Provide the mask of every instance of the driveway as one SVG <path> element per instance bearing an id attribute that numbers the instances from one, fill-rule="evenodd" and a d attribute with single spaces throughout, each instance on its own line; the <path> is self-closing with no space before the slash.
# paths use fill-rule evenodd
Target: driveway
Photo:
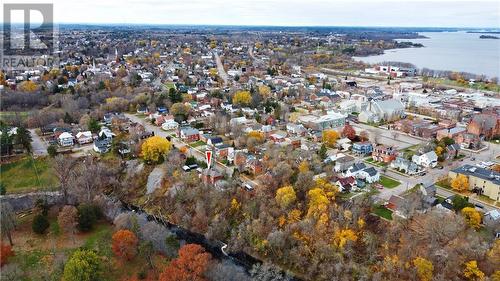
<path id="1" fill-rule="evenodd" d="M 44 156 L 48 155 L 47 150 L 48 145 L 35 131 L 35 129 L 29 129 L 32 138 L 32 142 L 31 144 L 34 157 L 39 156 Z"/>

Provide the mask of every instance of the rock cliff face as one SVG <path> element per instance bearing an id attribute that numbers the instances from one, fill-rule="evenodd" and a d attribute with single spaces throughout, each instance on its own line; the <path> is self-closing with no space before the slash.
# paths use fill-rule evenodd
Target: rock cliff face
<path id="1" fill-rule="evenodd" d="M 11 204 L 15 212 L 20 212 L 32 209 L 35 205 L 38 199 L 44 199 L 50 205 L 55 205 L 63 203 L 63 195 L 59 192 L 33 192 L 35 193 L 18 194 L 6 195 L 0 196 L 0 200 L 3 204 L 3 202 L 7 202 Z"/>

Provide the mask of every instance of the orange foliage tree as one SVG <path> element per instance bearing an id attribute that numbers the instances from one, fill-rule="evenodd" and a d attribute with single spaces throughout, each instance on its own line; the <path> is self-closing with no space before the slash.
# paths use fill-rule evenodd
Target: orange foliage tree
<path id="1" fill-rule="evenodd" d="M 131 260 L 137 254 L 137 249 L 138 239 L 134 233 L 128 230 L 118 230 L 112 237 L 112 249 L 115 254 L 116 255 L 127 260 Z"/>
<path id="2" fill-rule="evenodd" d="M 159 281 L 205 281 L 206 279 L 204 275 L 210 263 L 212 258 L 210 254 L 206 252 L 202 246 L 195 244 L 187 244 L 179 249 L 179 257 L 171 261 L 171 262 L 160 275 Z"/>
<path id="3" fill-rule="evenodd" d="M 0 266 L 1 266 L 7 263 L 7 260 L 9 257 L 14 255 L 14 253 L 11 246 L 9 245 L 7 245 L 2 242 L 1 244 L 0 242 Z"/>

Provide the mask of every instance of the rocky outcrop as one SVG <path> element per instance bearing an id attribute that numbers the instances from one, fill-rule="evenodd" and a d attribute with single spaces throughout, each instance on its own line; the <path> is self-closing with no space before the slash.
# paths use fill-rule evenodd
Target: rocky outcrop
<path id="1" fill-rule="evenodd" d="M 61 192 L 32 192 L 34 193 L 16 194 L 12 194 L 0 196 L 0 200 L 2 203 L 7 202 L 11 204 L 15 212 L 20 212 L 29 210 L 35 207 L 36 203 L 39 199 L 45 200 L 48 205 L 55 205 L 62 204 L 64 200 Z"/>

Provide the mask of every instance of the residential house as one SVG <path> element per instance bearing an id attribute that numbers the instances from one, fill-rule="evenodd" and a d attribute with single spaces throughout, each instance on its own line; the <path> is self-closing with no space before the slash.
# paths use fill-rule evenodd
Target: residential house
<path id="1" fill-rule="evenodd" d="M 343 151 L 347 151 L 351 148 L 352 144 L 352 141 L 350 139 L 346 138 L 342 138 L 337 140 L 336 145 L 339 149 Z"/>
<path id="2" fill-rule="evenodd" d="M 206 142 L 208 144 L 206 145 L 214 146 L 218 146 L 223 144 L 223 139 L 221 137 L 213 136 L 214 137 L 209 137 Z"/>
<path id="3" fill-rule="evenodd" d="M 429 152 L 419 155 L 413 155 L 412 158 L 412 162 L 416 163 L 418 165 L 429 168 L 429 167 L 433 168 L 437 166 L 438 161 L 438 157 L 435 151 L 429 151 Z"/>
<path id="4" fill-rule="evenodd" d="M 196 129 L 191 127 L 181 127 L 179 130 L 178 135 L 181 139 L 188 142 L 192 142 L 197 141 L 200 139 L 200 135 L 199 130 Z"/>
<path id="5" fill-rule="evenodd" d="M 372 156 L 373 160 L 378 161 L 378 162 L 389 163 L 396 159 L 398 152 L 396 148 L 392 146 L 378 145 L 373 149 Z"/>
<path id="6" fill-rule="evenodd" d="M 179 127 L 179 123 L 178 123 L 174 120 L 171 119 L 167 120 L 161 125 L 162 129 L 167 131 L 172 130 L 174 130 L 178 128 Z"/>
<path id="7" fill-rule="evenodd" d="M 85 131 L 83 132 L 78 132 L 76 135 L 76 139 L 79 144 L 85 144 L 90 143 L 93 141 L 93 137 L 91 132 L 89 131 Z"/>
<path id="8" fill-rule="evenodd" d="M 392 213 L 401 217 L 405 218 L 405 208 L 408 204 L 407 199 L 401 196 L 397 195 L 391 195 L 391 196 L 385 207 L 390 210 L 394 212 Z"/>
<path id="9" fill-rule="evenodd" d="M 335 172 L 343 172 L 345 171 L 355 163 L 355 158 L 354 158 L 350 156 L 344 156 L 337 159 L 336 158 L 334 169 Z"/>
<path id="10" fill-rule="evenodd" d="M 483 217 L 483 223 L 488 226 L 492 227 L 496 227 L 497 231 L 499 231 L 500 229 L 500 211 L 496 209 L 493 209 L 493 210 L 486 212 Z"/>
<path id="11" fill-rule="evenodd" d="M 74 143 L 75 138 L 74 137 L 71 133 L 67 132 L 62 132 L 58 137 L 58 142 L 60 146 L 65 147 L 72 146 Z"/>
<path id="12" fill-rule="evenodd" d="M 211 184 L 213 185 L 220 180 L 224 179 L 223 178 L 223 177 L 222 173 L 221 173 L 215 169 L 211 169 L 207 168 L 208 169 L 204 169 L 201 176 L 202 177 L 202 181 L 207 184 Z"/>
<path id="13" fill-rule="evenodd" d="M 458 157 L 460 149 L 460 145 L 455 143 L 454 144 L 448 145 L 446 148 L 446 158 L 449 159 L 453 159 L 457 157 Z"/>
<path id="14" fill-rule="evenodd" d="M 105 127 L 101 127 L 101 129 L 99 133 L 98 132 L 98 136 L 100 139 L 105 138 L 112 139 L 115 135 L 109 128 Z"/>
<path id="15" fill-rule="evenodd" d="M 336 181 L 337 188 L 338 187 L 340 192 L 348 192 L 352 190 L 356 187 L 356 180 L 354 177 L 350 176 L 350 177 L 337 178 L 339 179 Z"/>
<path id="16" fill-rule="evenodd" d="M 102 154 L 107 152 L 110 151 L 111 145 L 111 139 L 109 138 L 105 138 L 103 139 L 96 139 L 94 142 L 93 147 L 94 151 Z"/>
<path id="17" fill-rule="evenodd" d="M 477 149 L 481 147 L 481 141 L 479 137 L 477 135 L 469 133 L 465 133 L 458 135 L 456 139 L 455 138 L 456 143 L 460 144 L 461 149 Z"/>
<path id="18" fill-rule="evenodd" d="M 373 150 L 373 146 L 370 142 L 366 141 L 364 142 L 359 142 L 353 143 L 352 150 L 352 152 L 356 154 L 357 155 L 363 156 L 366 155 L 371 154 Z"/>
<path id="19" fill-rule="evenodd" d="M 301 124 L 287 123 L 286 126 L 287 131 L 291 134 L 300 135 L 298 136 L 303 136 L 307 133 L 307 129 Z"/>
<path id="20" fill-rule="evenodd" d="M 359 172 L 357 177 L 364 180 L 368 183 L 372 183 L 377 182 L 380 180 L 380 174 L 374 167 L 370 167 L 365 169 L 364 169 Z"/>
<path id="21" fill-rule="evenodd" d="M 367 182 L 370 183 L 376 182 L 380 180 L 380 174 L 376 169 L 372 167 L 368 167 L 363 163 L 355 163 L 344 172 L 343 175 L 347 177 L 352 176 L 358 179 L 362 179 Z"/>
<path id="22" fill-rule="evenodd" d="M 396 157 L 396 159 L 395 160 L 391 162 L 390 167 L 397 170 L 401 172 L 403 172 L 409 175 L 413 175 L 418 174 L 421 170 L 421 169 L 416 163 L 402 157 Z"/>
<path id="23" fill-rule="evenodd" d="M 491 199 L 496 201 L 500 201 L 500 173 L 495 171 L 466 164 L 458 168 L 449 171 L 449 177 L 452 179 L 456 178 L 459 174 L 467 176 L 468 179 L 469 189 L 474 192 L 485 196 Z"/>

